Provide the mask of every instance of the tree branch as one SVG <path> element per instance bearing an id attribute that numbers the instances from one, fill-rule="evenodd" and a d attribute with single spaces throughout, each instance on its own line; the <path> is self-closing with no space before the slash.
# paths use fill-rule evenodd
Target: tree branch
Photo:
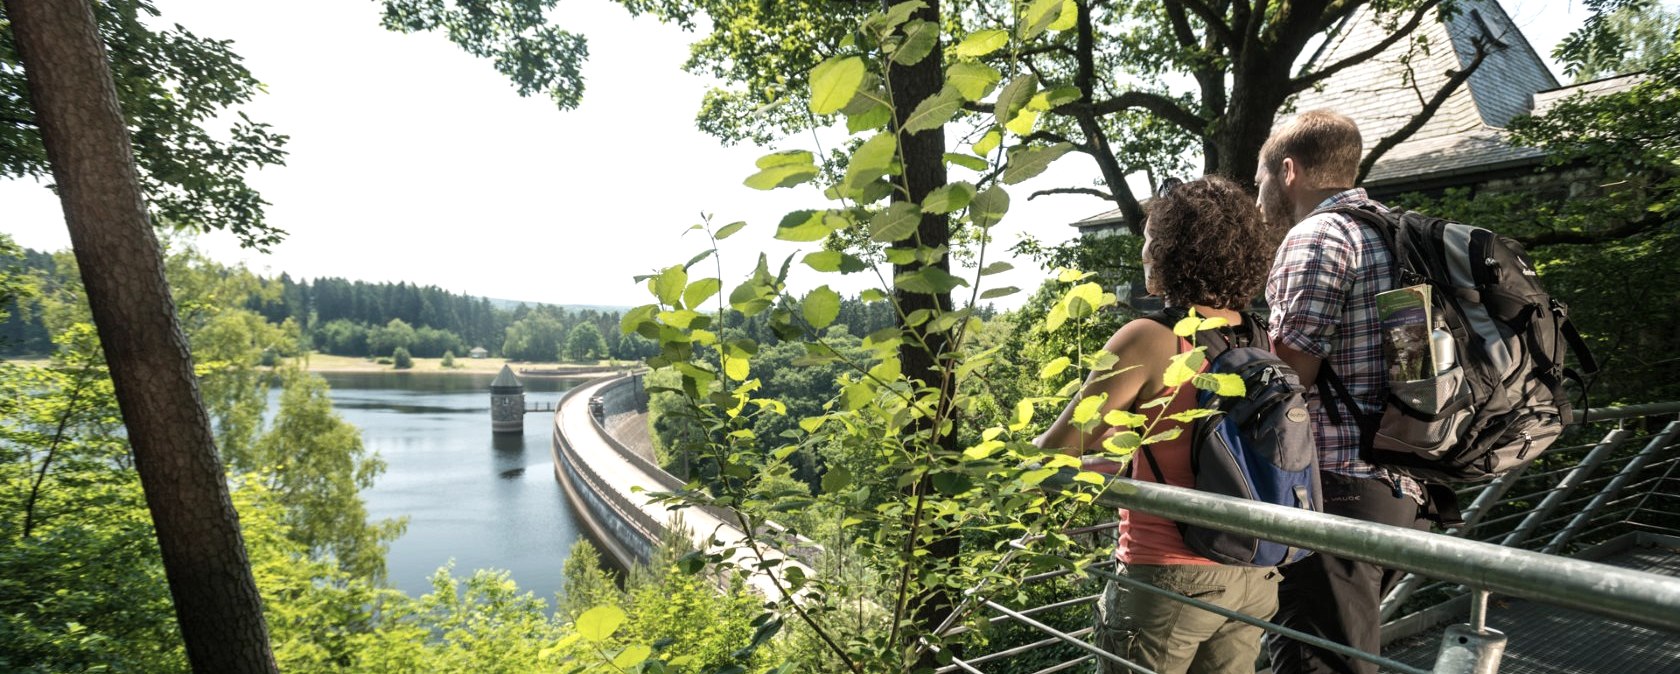
<path id="1" fill-rule="evenodd" d="M 1292 79 L 1287 86 L 1291 93 L 1302 91 L 1347 68 L 1370 60 L 1394 44 L 1412 34 L 1421 23 L 1427 13 L 1439 4 L 1440 0 L 1425 0 L 1414 12 L 1406 24 L 1371 47 L 1321 69 L 1316 72 Z"/>
<path id="2" fill-rule="evenodd" d="M 1163 4 L 1170 10 L 1175 5 L 1185 8 L 1196 14 L 1207 26 L 1210 33 L 1220 42 L 1233 51 L 1237 50 L 1241 45 L 1231 28 L 1220 14 L 1201 0 L 1167 0 Z"/>
<path id="3" fill-rule="evenodd" d="M 1081 194 L 1093 196 L 1109 201 L 1114 201 L 1114 195 L 1094 188 L 1076 187 L 1065 187 L 1040 190 L 1029 195 L 1028 200 L 1030 201 L 1040 196 L 1063 194 Z"/>
<path id="4" fill-rule="evenodd" d="M 1471 63 L 1457 72 L 1449 71 L 1449 78 L 1430 100 L 1424 103 L 1422 109 L 1400 128 L 1377 143 L 1361 162 L 1356 182 L 1362 182 L 1380 158 L 1422 128 L 1457 89 L 1464 84 L 1483 63 L 1491 52 L 1502 47 L 1491 45 L 1482 38 L 1476 38 L 1472 41 L 1476 51 Z"/>
<path id="5" fill-rule="evenodd" d="M 1209 121 L 1183 107 L 1176 101 L 1159 94 L 1140 91 L 1128 91 L 1114 98 L 1088 104 L 1076 104 L 1059 107 L 1056 111 L 1068 110 L 1065 114 L 1076 116 L 1081 113 L 1087 113 L 1095 117 L 1102 117 L 1135 108 L 1145 110 L 1197 136 L 1206 134 Z"/>
<path id="6" fill-rule="evenodd" d="M 1530 236 L 1517 236 L 1513 237 L 1527 249 L 1532 249 L 1539 246 L 1558 245 L 1586 245 L 1599 244 L 1624 238 L 1660 228 L 1665 224 L 1664 219 L 1657 214 L 1647 214 L 1646 217 L 1631 221 L 1605 231 L 1593 233 L 1577 231 L 1555 230 L 1540 233 Z"/>
<path id="7" fill-rule="evenodd" d="M 1112 191 L 1111 198 L 1119 206 L 1129 230 L 1141 236 L 1143 227 L 1143 210 L 1126 183 L 1124 172 L 1110 147 L 1094 106 L 1079 106 L 1071 112 L 1087 141 L 1088 148 L 1084 151 L 1096 160 L 1105 181 Z M 1089 3 L 1077 3 L 1079 9 L 1076 27 L 1076 42 L 1077 68 L 1075 80 L 1084 101 L 1092 101 L 1096 88 L 1094 48 L 1095 38 Z M 1149 94 L 1140 94 L 1146 98 L 1152 96 L 1160 102 L 1168 104 L 1162 109 L 1168 112 L 1175 110 L 1182 112 L 1194 122 L 1201 121 L 1165 97 Z"/>

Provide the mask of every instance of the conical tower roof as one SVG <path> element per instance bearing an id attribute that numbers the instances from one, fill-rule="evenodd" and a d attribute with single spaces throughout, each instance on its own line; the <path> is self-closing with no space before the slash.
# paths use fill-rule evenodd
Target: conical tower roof
<path id="1" fill-rule="evenodd" d="M 523 392 L 523 386 L 517 377 L 508 365 L 505 364 L 491 384 L 492 393 L 515 394 Z"/>
<path id="2" fill-rule="evenodd" d="M 1367 186 L 1414 181 L 1432 174 L 1456 174 L 1530 162 L 1539 157 L 1538 150 L 1509 146 L 1502 131 L 1511 120 L 1533 110 L 1535 94 L 1559 87 L 1557 80 L 1497 0 L 1458 0 L 1450 17 L 1431 11 L 1411 38 L 1399 40 L 1377 56 L 1337 72 L 1315 89 L 1302 92 L 1294 100 L 1293 111 L 1327 107 L 1350 116 L 1359 124 L 1367 150 L 1408 123 L 1456 72 L 1471 64 L 1479 39 L 1491 49 L 1483 64 L 1443 104 L 1421 128 L 1381 158 L 1367 178 Z M 1333 64 L 1372 47 L 1392 34 L 1391 15 L 1383 15 L 1367 4 L 1352 14 L 1324 43 L 1310 61 L 1309 72 Z"/>

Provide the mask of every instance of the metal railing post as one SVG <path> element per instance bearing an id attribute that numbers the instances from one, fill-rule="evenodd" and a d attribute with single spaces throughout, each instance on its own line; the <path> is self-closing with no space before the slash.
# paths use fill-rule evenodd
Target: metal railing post
<path id="1" fill-rule="evenodd" d="M 1534 463 L 1531 461 L 1497 478 L 1486 486 L 1463 514 L 1464 523 L 1445 531 L 1444 535 L 1462 537 L 1475 528 Z M 1387 622 L 1399 608 L 1416 590 L 1424 579 L 1416 574 L 1407 574 L 1381 602 L 1380 621 Z"/>
<path id="2" fill-rule="evenodd" d="M 1536 509 L 1523 519 L 1521 523 L 1501 540 L 1499 544 L 1505 546 L 1517 546 L 1527 540 L 1542 523 L 1549 519 L 1559 506 L 1577 487 L 1594 473 L 1633 432 L 1619 426 L 1607 434 L 1547 495 Z"/>
<path id="3" fill-rule="evenodd" d="M 1505 634 L 1486 626 L 1487 607 L 1489 592 L 1485 590 L 1476 590 L 1473 598 L 1470 623 L 1453 625 L 1446 629 L 1432 670 L 1433 674 L 1496 674 L 1507 642 Z"/>
<path id="4" fill-rule="evenodd" d="M 1603 506 L 1618 495 L 1622 488 L 1638 474 L 1645 464 L 1680 433 L 1680 419 L 1670 423 L 1616 475 L 1614 479 L 1589 502 L 1585 509 L 1574 517 L 1567 526 L 1552 538 L 1541 551 L 1544 554 L 1554 554 L 1585 527 Z"/>

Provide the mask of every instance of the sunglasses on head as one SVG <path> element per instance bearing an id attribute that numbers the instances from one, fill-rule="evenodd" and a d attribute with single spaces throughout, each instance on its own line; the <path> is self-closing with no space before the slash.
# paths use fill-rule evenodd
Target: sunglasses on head
<path id="1" fill-rule="evenodd" d="M 1162 181 L 1155 191 L 1155 196 L 1158 198 L 1165 197 L 1178 187 L 1184 184 L 1184 181 L 1175 177 L 1168 177 Z"/>

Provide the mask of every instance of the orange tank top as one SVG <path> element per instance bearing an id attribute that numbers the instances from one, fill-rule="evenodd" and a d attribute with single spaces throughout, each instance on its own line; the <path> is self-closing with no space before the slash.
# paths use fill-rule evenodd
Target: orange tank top
<path id="1" fill-rule="evenodd" d="M 1210 565 L 1218 563 L 1198 555 L 1187 548 L 1175 522 L 1158 516 L 1121 509 L 1119 513 L 1119 536 L 1116 554 L 1120 561 L 1127 564 L 1162 565 Z M 1130 475 L 1133 479 L 1184 487 L 1194 487 L 1194 480 L 1189 457 L 1192 439 L 1191 424 L 1164 420 L 1153 432 L 1159 433 L 1175 427 L 1180 429 L 1180 435 L 1174 439 L 1150 445 L 1150 452 L 1163 475 L 1158 477 L 1140 448 L 1130 460 Z M 1197 395 L 1194 387 L 1187 383 L 1180 389 L 1166 409 L 1132 410 L 1153 418 L 1157 412 L 1164 417 L 1195 408 Z"/>

